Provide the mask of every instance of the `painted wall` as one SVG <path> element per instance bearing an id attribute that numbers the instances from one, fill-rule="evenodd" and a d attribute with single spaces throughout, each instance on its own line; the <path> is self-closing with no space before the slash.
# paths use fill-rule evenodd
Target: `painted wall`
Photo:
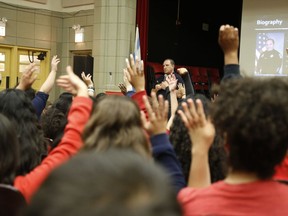
<path id="1" fill-rule="evenodd" d="M 36 8 L 31 8 L 0 2 L 0 12 L 1 16 L 5 16 L 8 20 L 7 25 L 6 36 L 0 39 L 0 45 L 7 45 L 46 49 L 51 51 L 51 57 L 56 54 L 61 58 L 58 74 L 65 73 L 65 69 L 67 65 L 73 65 L 73 53 L 90 52 L 94 58 L 94 76 L 95 88 L 97 93 L 107 90 L 120 91 L 117 85 L 119 82 L 123 82 L 123 69 L 125 66 L 125 59 L 129 54 L 133 52 L 134 46 L 135 28 L 136 0 L 122 0 L 116 1 L 94 0 L 93 9 L 86 10 L 82 10 L 75 12 L 60 12 Z M 74 42 L 75 31 L 71 27 L 76 24 L 81 25 L 84 29 L 84 42 L 79 44 Z M 55 87 L 51 94 L 52 99 L 61 93 L 61 89 Z"/>
<path id="2" fill-rule="evenodd" d="M 94 7 L 94 0 L 83 0 L 79 1 L 73 0 L 2 0 L 1 2 L 9 4 L 13 4 L 19 6 L 33 8 L 51 10 L 49 11 L 68 12 L 73 12 L 82 10 L 86 10 L 93 9 Z"/>

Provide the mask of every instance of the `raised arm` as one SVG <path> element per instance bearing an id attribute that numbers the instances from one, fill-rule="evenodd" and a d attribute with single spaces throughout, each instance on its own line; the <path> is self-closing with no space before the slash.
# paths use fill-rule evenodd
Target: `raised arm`
<path id="1" fill-rule="evenodd" d="M 24 91 L 30 88 L 32 88 L 31 87 L 35 81 L 38 75 L 33 73 L 37 70 L 37 65 L 36 67 L 35 63 L 30 63 L 25 69 L 22 74 L 19 84 L 16 87 L 16 89 L 19 89 Z"/>
<path id="2" fill-rule="evenodd" d="M 126 57 L 126 63 L 127 69 L 126 67 L 127 72 L 125 72 L 128 80 L 134 88 L 136 92 L 146 91 L 145 90 L 145 81 L 144 70 L 144 66 L 143 61 L 137 58 L 137 55 L 134 60 L 134 58 L 132 54 L 130 54 L 130 56 L 129 61 Z"/>
<path id="3" fill-rule="evenodd" d="M 169 140 L 168 133 L 167 135 L 166 130 L 168 111 L 168 101 L 164 101 L 164 97 L 160 94 L 157 101 L 156 92 L 151 92 L 152 102 L 152 107 L 146 95 L 143 98 L 147 111 L 149 117 L 147 120 L 143 110 L 141 114 L 142 120 L 145 130 L 149 133 L 152 146 L 152 151 L 154 160 L 165 168 L 171 177 L 174 186 L 177 193 L 181 189 L 186 186 L 186 183 L 182 171 L 180 163 L 177 158 L 174 149 Z"/>
<path id="4" fill-rule="evenodd" d="M 215 135 L 215 130 L 214 126 L 209 119 L 206 118 L 201 100 L 197 99 L 196 102 L 196 108 L 192 99 L 188 99 L 187 102 L 182 102 L 183 110 L 178 110 L 178 112 L 182 119 L 189 132 L 189 135 L 192 143 L 192 147 L 191 151 L 192 157 L 189 176 L 188 185 L 189 187 L 202 188 L 207 186 L 211 184 L 211 180 L 210 173 L 208 155 L 209 149 L 213 142 Z"/>
<path id="5" fill-rule="evenodd" d="M 41 92 L 45 92 L 43 93 L 49 94 L 51 90 L 54 85 L 58 68 L 58 63 L 59 65 L 60 59 L 56 57 L 58 56 L 56 55 L 52 57 L 51 64 L 51 70 L 45 81 L 42 85 L 39 90 Z"/>
<path id="6" fill-rule="evenodd" d="M 74 95 L 75 96 L 87 97 L 89 96 L 88 93 L 87 89 L 88 89 L 87 85 L 76 75 L 74 73 L 71 66 L 67 66 L 66 71 L 67 71 L 67 75 L 63 75 L 58 78 L 57 81 L 58 86 L 62 87 L 64 90 Z"/>
<path id="7" fill-rule="evenodd" d="M 135 90 L 135 92 L 131 97 L 132 99 L 136 101 L 140 109 L 146 113 L 146 117 L 148 117 L 147 114 L 146 108 L 143 102 L 143 95 L 148 95 L 146 94 L 145 85 L 144 66 L 142 61 L 136 57 L 134 58 L 132 54 L 130 54 L 129 59 L 129 61 L 127 57 L 126 60 L 126 70 L 124 70 L 125 73 L 128 80 L 131 84 Z"/>
<path id="8" fill-rule="evenodd" d="M 238 56 L 239 40 L 238 28 L 228 25 L 221 25 L 219 31 L 218 42 L 224 54 L 224 63 L 225 65 L 230 64 L 239 64 L 238 60 Z"/>
<path id="9" fill-rule="evenodd" d="M 222 79 L 222 81 L 227 79 L 234 78 L 239 78 L 241 77 L 240 72 L 238 56 L 239 42 L 239 33 L 238 28 L 228 25 L 221 25 L 219 29 L 218 42 L 224 54 L 224 75 Z"/>
<path id="10" fill-rule="evenodd" d="M 39 119 L 46 105 L 46 103 L 49 97 L 49 94 L 51 90 L 54 85 L 56 77 L 57 70 L 57 66 L 60 61 L 57 57 L 57 55 L 54 55 L 51 62 L 51 70 L 49 74 L 32 101 L 32 103 L 36 111 L 38 117 Z"/>
<path id="11" fill-rule="evenodd" d="M 83 80 L 86 84 L 88 88 L 88 94 L 92 97 L 96 96 L 95 95 L 95 90 L 94 83 L 93 83 L 91 74 L 87 74 L 86 76 L 84 71 L 83 73 L 82 71 L 81 76 Z"/>
<path id="12" fill-rule="evenodd" d="M 124 68 L 123 71 L 123 83 L 119 83 L 118 86 L 122 93 L 127 96 L 130 97 L 135 93 L 135 91 L 133 87 L 129 81 L 127 76 L 129 72 L 128 73 L 127 68 Z"/>
<path id="13" fill-rule="evenodd" d="M 185 85 L 185 93 L 186 95 L 190 95 L 190 94 L 194 95 L 195 93 L 191 78 L 189 72 L 186 68 L 185 68 L 182 67 L 177 69 L 178 74 L 180 74 L 183 79 L 184 83 L 184 85 L 182 84 L 184 87 Z"/>
<path id="14" fill-rule="evenodd" d="M 75 155 L 82 146 L 83 145 L 81 135 L 85 125 L 89 118 L 92 107 L 92 101 L 89 97 L 87 91 L 87 86 L 78 76 L 73 73 L 72 69 L 69 65 L 67 68 L 67 75 L 60 76 L 57 80 L 58 85 L 63 88 L 67 91 L 72 93 L 76 96 L 73 100 L 68 116 L 68 122 L 65 129 L 64 135 L 57 147 L 55 147 L 41 163 L 41 164 L 25 176 L 18 176 L 15 178 L 14 185 L 24 196 L 29 203 L 32 196 L 49 174 L 52 170 L 67 160 L 73 155 Z"/>
<path id="15" fill-rule="evenodd" d="M 170 101 L 171 107 L 170 105 L 171 110 L 170 111 L 171 115 L 168 121 L 166 128 L 169 131 L 173 121 L 175 114 L 176 111 L 178 106 L 177 93 L 177 89 L 176 91 L 177 85 L 177 80 L 174 74 L 167 76 L 166 81 L 168 83 L 170 94 Z M 179 85 L 181 84 L 180 82 Z"/>

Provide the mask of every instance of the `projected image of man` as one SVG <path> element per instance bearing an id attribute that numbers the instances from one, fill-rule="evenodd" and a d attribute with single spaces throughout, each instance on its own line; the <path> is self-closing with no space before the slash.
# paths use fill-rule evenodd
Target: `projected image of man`
<path id="1" fill-rule="evenodd" d="M 269 37 L 266 41 L 265 46 L 265 50 L 260 54 L 259 59 L 257 63 L 257 73 L 260 74 L 280 74 L 281 71 L 280 71 L 282 64 L 282 57 L 281 53 L 274 48 L 275 43 L 274 39 L 270 38 Z"/>

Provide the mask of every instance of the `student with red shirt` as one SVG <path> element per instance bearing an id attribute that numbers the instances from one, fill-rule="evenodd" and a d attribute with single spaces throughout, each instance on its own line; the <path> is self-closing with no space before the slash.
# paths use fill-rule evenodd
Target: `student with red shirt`
<path id="1" fill-rule="evenodd" d="M 196 107 L 192 100 L 188 100 L 188 104 L 183 104 L 184 110 L 179 112 L 188 130 L 193 143 L 191 152 L 192 158 L 188 187 L 183 189 L 179 192 L 178 197 L 184 211 L 184 215 L 288 215 L 288 206 L 286 201 L 288 197 L 288 186 L 273 180 L 275 167 L 282 162 L 287 152 L 288 128 L 288 100 L 286 96 L 288 89 L 288 81 L 282 78 L 259 79 L 253 78 L 244 78 L 242 79 L 228 79 L 221 83 L 220 93 L 210 110 L 211 116 L 206 120 L 201 102 L 196 100 Z M 215 135 L 215 127 L 224 139 L 224 144 L 229 154 L 228 159 L 229 170 L 225 179 L 210 185 L 210 175 L 208 161 L 208 152 Z M 232 26 L 226 25 L 220 27 L 220 37 L 225 38 L 226 42 L 237 41 L 238 30 Z"/>
<path id="2" fill-rule="evenodd" d="M 17 176 L 14 181 L 14 185 L 24 196 L 29 203 L 32 196 L 53 169 L 61 164 L 67 160 L 73 155 L 77 153 L 82 146 L 81 136 L 75 136 L 75 134 L 81 134 L 86 123 L 90 115 L 92 107 L 92 100 L 89 98 L 86 84 L 79 78 L 74 74 L 70 66 L 67 66 L 67 75 L 62 75 L 57 81 L 58 85 L 64 87 L 69 88 L 69 91 L 72 91 L 76 97 L 74 98 L 69 112 L 68 119 L 68 123 L 65 129 L 65 133 L 61 141 L 58 146 L 53 149 L 43 161 L 39 165 L 26 175 Z"/>

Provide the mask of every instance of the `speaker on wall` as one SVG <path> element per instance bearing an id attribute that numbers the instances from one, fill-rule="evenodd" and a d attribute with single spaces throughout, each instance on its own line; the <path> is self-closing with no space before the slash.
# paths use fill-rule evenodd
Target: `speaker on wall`
<path id="1" fill-rule="evenodd" d="M 73 70 L 75 74 L 77 74 L 82 80 L 81 73 L 84 71 L 86 75 L 89 74 L 92 76 L 92 82 L 93 80 L 93 66 L 94 58 L 92 56 L 88 55 L 74 55 L 73 60 Z"/>

